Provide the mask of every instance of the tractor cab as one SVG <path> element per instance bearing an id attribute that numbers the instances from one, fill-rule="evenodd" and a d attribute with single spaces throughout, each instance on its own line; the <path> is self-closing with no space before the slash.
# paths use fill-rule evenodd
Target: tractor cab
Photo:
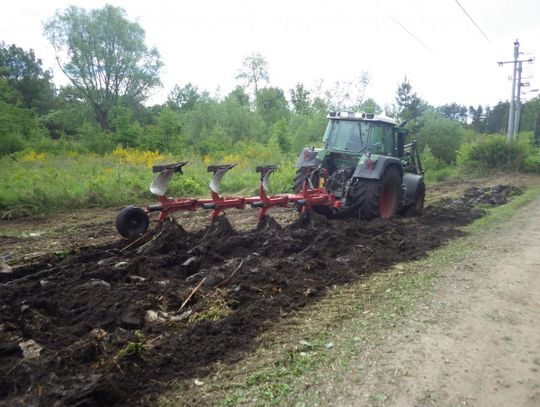
<path id="1" fill-rule="evenodd" d="M 323 139 L 325 145 L 325 149 L 329 151 L 343 154 L 359 155 L 362 153 L 399 157 L 401 152 L 399 146 L 403 146 L 405 138 L 408 130 L 398 127 L 396 122 L 392 119 L 384 116 L 377 116 L 369 113 L 335 112 L 331 112 L 328 117 L 329 121 Z"/>

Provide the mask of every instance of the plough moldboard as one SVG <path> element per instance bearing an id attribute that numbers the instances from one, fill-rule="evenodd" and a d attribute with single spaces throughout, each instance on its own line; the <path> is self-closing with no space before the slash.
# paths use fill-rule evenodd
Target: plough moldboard
<path id="1" fill-rule="evenodd" d="M 240 196 L 223 196 L 220 192 L 220 183 L 224 175 L 237 164 L 224 164 L 207 166 L 207 171 L 213 173 L 209 186 L 211 193 L 210 198 L 172 198 L 166 196 L 167 187 L 172 177 L 175 173 L 183 174 L 182 168 L 189 162 L 184 161 L 178 163 L 154 166 L 152 171 L 158 174 L 150 186 L 150 190 L 157 198 L 159 203 L 142 208 L 132 206 L 124 208 L 118 215 L 116 219 L 116 229 L 124 237 L 130 239 L 144 234 L 149 226 L 149 215 L 155 212 L 158 216 L 158 226 L 175 212 L 182 211 L 211 210 L 210 223 L 214 224 L 222 212 L 228 209 L 245 209 L 247 205 L 258 209 L 258 225 L 262 225 L 267 218 L 267 213 L 271 208 L 295 206 L 299 211 L 302 218 L 308 218 L 313 206 L 321 206 L 332 207 L 337 209 L 341 207 L 341 201 L 321 187 L 314 187 L 311 183 L 311 175 L 320 168 L 316 166 L 307 166 L 302 168 L 304 176 L 303 186 L 299 193 L 271 195 L 269 191 L 269 177 L 278 167 L 274 165 L 259 166 L 255 169 L 260 175 L 259 196 L 244 197 Z"/>

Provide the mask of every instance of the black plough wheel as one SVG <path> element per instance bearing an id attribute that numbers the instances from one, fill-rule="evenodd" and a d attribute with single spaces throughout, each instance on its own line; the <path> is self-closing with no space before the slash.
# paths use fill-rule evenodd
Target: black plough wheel
<path id="1" fill-rule="evenodd" d="M 116 219 L 116 228 L 119 234 L 125 238 L 129 239 L 140 236 L 148 230 L 149 224 L 149 219 L 147 213 L 143 209 L 136 207 L 126 207 L 119 212 Z"/>
<path id="2" fill-rule="evenodd" d="M 401 197 L 401 175 L 398 169 L 392 167 L 388 167 L 380 180 L 360 180 L 354 186 L 355 201 L 358 202 L 359 215 L 361 219 L 370 220 L 379 217 L 383 219 L 388 219 L 395 216 Z"/>

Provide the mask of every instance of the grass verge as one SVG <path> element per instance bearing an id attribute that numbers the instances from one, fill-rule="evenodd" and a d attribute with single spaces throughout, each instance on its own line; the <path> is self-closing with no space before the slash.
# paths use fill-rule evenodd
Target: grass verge
<path id="1" fill-rule="evenodd" d="M 328 372 L 332 372 L 332 380 L 338 382 L 362 375 L 347 373 L 364 368 L 360 365 L 351 366 L 351 360 L 383 341 L 385 336 L 405 321 L 404 317 L 410 314 L 422 300 L 432 294 L 440 270 L 471 255 L 478 246 L 478 238 L 501 227 L 518 210 L 540 196 L 540 188 L 532 188 L 505 205 L 489 210 L 487 215 L 465 228 L 469 235 L 455 240 L 444 247 L 415 262 L 399 264 L 388 270 L 367 276 L 355 284 L 331 289 L 326 297 L 307 309 L 284 318 L 282 324 L 269 330 L 260 337 L 261 347 L 236 365 L 218 365 L 215 373 L 201 380 L 180 382 L 175 390 L 162 396 L 158 405 L 213 405 L 226 406 L 249 405 L 291 405 L 302 406 L 317 403 L 332 405 L 331 401 L 319 400 L 316 389 L 328 379 Z M 384 404 L 385 394 L 370 396 L 373 405 Z"/>

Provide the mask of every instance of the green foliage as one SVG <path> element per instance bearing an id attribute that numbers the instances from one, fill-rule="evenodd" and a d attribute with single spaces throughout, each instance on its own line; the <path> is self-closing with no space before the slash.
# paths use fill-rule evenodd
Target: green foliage
<path id="1" fill-rule="evenodd" d="M 540 97 L 537 97 L 529 101 L 524 104 L 522 110 L 522 114 L 520 124 L 520 129 L 523 131 L 532 131 L 536 130 L 537 134 L 537 138 L 540 131 Z"/>
<path id="2" fill-rule="evenodd" d="M 486 125 L 485 120 L 484 111 L 481 105 L 479 105 L 476 109 L 472 106 L 469 107 L 469 111 L 471 118 L 471 125 L 470 123 L 471 128 L 477 132 L 481 133 L 485 131 Z"/>
<path id="3" fill-rule="evenodd" d="M 244 88 L 240 86 L 236 86 L 234 90 L 229 93 L 226 98 L 226 101 L 230 103 L 234 103 L 242 107 L 249 108 L 249 95 L 246 93 Z"/>
<path id="4" fill-rule="evenodd" d="M 197 102 L 201 98 L 208 98 L 207 92 L 200 93 L 197 87 L 191 83 L 187 83 L 184 87 L 179 87 L 177 84 L 169 94 L 167 101 L 167 106 L 172 109 L 188 111 L 186 110 L 193 110 Z"/>
<path id="5" fill-rule="evenodd" d="M 294 88 L 289 90 L 291 99 L 291 103 L 295 112 L 298 113 L 304 113 L 309 112 L 311 107 L 311 103 L 309 99 L 309 96 L 311 92 L 306 89 L 302 83 L 298 83 Z"/>
<path id="6" fill-rule="evenodd" d="M 412 91 L 412 86 L 406 77 L 404 80 L 399 86 L 396 93 L 396 98 L 395 98 L 397 114 L 400 119 L 410 121 L 417 119 L 427 110 L 427 104 L 423 100 L 418 97 L 416 93 Z"/>
<path id="7" fill-rule="evenodd" d="M 464 124 L 467 122 L 467 107 L 456 103 L 451 103 L 440 106 L 436 108 L 436 112 L 440 114 L 444 117 L 451 120 L 457 121 Z"/>
<path id="8" fill-rule="evenodd" d="M 445 166 L 445 163 L 441 160 L 434 156 L 429 145 L 426 145 L 423 150 L 421 154 L 421 159 L 422 165 L 425 171 L 431 172 L 432 171 L 437 170 Z"/>
<path id="9" fill-rule="evenodd" d="M 93 110 L 97 121 L 103 129 L 110 129 L 111 110 L 119 105 L 119 101 L 130 102 L 139 102 L 146 99 L 151 89 L 160 84 L 159 73 L 162 64 L 159 59 L 159 54 L 155 48 L 148 49 L 145 43 L 145 32 L 139 24 L 127 20 L 125 10 L 107 5 L 101 9 L 87 10 L 72 6 L 58 12 L 44 26 L 44 32 L 56 51 L 56 55 L 62 70 L 84 97 Z"/>
<path id="10" fill-rule="evenodd" d="M 455 161 L 457 151 L 461 145 L 464 135 L 464 130 L 460 124 L 445 118 L 433 112 L 427 112 L 421 117 L 420 122 L 421 126 L 416 136 L 420 150 L 424 150 L 425 146 L 429 146 L 434 156 L 438 159 L 448 164 Z"/>
<path id="11" fill-rule="evenodd" d="M 280 88 L 270 87 L 259 90 L 256 96 L 256 104 L 257 112 L 268 125 L 272 125 L 289 114 L 288 105 L 283 92 Z"/>
<path id="12" fill-rule="evenodd" d="M 239 79 L 244 80 L 247 86 L 254 85 L 254 95 L 257 96 L 259 89 L 259 85 L 262 81 L 269 82 L 268 63 L 264 57 L 259 53 L 255 52 L 243 58 L 242 62 L 242 66 L 236 78 Z"/>
<path id="13" fill-rule="evenodd" d="M 128 342 L 125 346 L 118 351 L 117 356 L 120 359 L 137 355 L 141 355 L 145 354 L 147 350 L 144 344 L 140 342 Z"/>
<path id="14" fill-rule="evenodd" d="M 464 144 L 459 151 L 458 156 L 458 164 L 464 168 L 476 170 L 480 169 L 511 170 L 516 171 L 520 169 L 525 159 L 529 154 L 527 146 L 522 143 L 508 143 L 505 137 L 500 135 L 494 135 L 492 136 L 487 136 L 482 140 L 472 144 Z"/>
<path id="15" fill-rule="evenodd" d="M 0 100 L 0 156 L 22 150 L 31 143 L 42 139 L 46 137 L 46 132 L 33 113 L 29 110 L 15 105 L 9 104 Z"/>
<path id="16" fill-rule="evenodd" d="M 461 174 L 458 168 L 452 165 L 447 164 L 433 155 L 430 147 L 426 146 L 421 154 L 421 160 L 423 168 L 425 171 L 424 177 L 427 183 L 434 183 L 447 181 L 453 179 L 458 179 L 461 175 Z"/>
<path id="17" fill-rule="evenodd" d="M 222 192 L 255 194 L 259 183 L 259 176 L 255 171 L 255 166 L 267 163 L 278 164 L 279 168 L 270 181 L 272 193 L 290 192 L 295 170 L 293 160 L 266 146 L 254 143 L 238 143 L 235 154 L 218 152 L 203 159 L 188 151 L 184 151 L 181 157 L 163 156 L 157 153 L 134 150 L 117 149 L 111 154 L 98 155 L 85 153 L 83 147 L 79 146 L 80 152 L 68 150 L 73 144 L 63 139 L 54 141 L 45 139 L 45 144 L 36 143 L 38 149 L 48 151 L 30 150 L 24 151 L 0 158 L 0 166 L 3 170 L 3 175 L 0 179 L 0 216 L 24 215 L 92 206 L 123 206 L 129 204 L 148 204 L 155 199 L 150 193 L 148 188 L 154 176 L 150 170 L 151 164 L 171 162 L 184 158 L 191 159 L 183 175 L 174 176 L 169 187 L 170 196 L 205 196 L 209 194 L 208 184 L 210 178 L 205 166 L 213 163 L 228 162 L 238 163 L 237 167 L 226 175 L 222 183 Z M 98 140 L 107 134 L 94 131 L 94 140 Z"/>
<path id="18" fill-rule="evenodd" d="M 525 158 L 521 166 L 521 170 L 525 172 L 529 172 L 533 173 L 540 174 L 540 150 L 537 149 L 535 154 L 532 154 Z"/>
<path id="19" fill-rule="evenodd" d="M 299 154 L 302 148 L 309 145 L 316 146 L 320 146 L 327 122 L 326 115 L 321 113 L 312 113 L 308 115 L 293 115 L 288 122 L 288 126 L 287 135 L 289 139 L 291 147 L 290 150 L 295 155 Z"/>
<path id="20" fill-rule="evenodd" d="M 364 100 L 360 106 L 359 111 L 370 113 L 379 114 L 383 113 L 382 112 L 382 108 L 376 103 L 374 99 L 370 98 Z"/>
<path id="21" fill-rule="evenodd" d="M 52 107 L 54 98 L 54 86 L 51 81 L 52 77 L 50 72 L 42 69 L 42 61 L 36 58 L 33 50 L 26 51 L 13 44 L 8 47 L 5 43 L 0 42 L 0 77 L 6 80 L 9 85 L 17 95 L 17 98 L 23 107 L 36 110 L 40 114 L 46 113 Z"/>

